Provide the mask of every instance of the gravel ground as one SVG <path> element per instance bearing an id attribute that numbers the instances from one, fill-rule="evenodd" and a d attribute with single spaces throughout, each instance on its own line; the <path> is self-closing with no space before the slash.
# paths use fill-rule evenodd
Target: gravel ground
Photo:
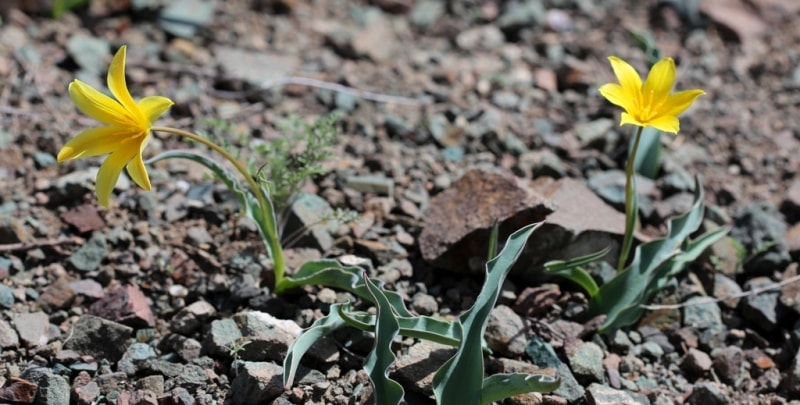
<path id="1" fill-rule="evenodd" d="M 552 233 L 536 241 L 508 282 L 488 325 L 487 340 L 495 355 L 487 358 L 487 372 L 532 371 L 557 372 L 563 384 L 555 393 L 514 396 L 504 404 L 800 404 L 800 287 L 796 260 L 800 247 L 800 182 L 795 179 L 800 163 L 800 25 L 800 3 L 775 0 L 639 1 L 530 0 L 496 1 L 376 0 L 371 1 L 243 0 L 98 0 L 53 20 L 47 1 L 4 1 L 0 31 L 0 302 L 1 402 L 48 404 L 338 404 L 371 403 L 369 379 L 360 367 L 372 344 L 370 335 L 350 330 L 322 342 L 305 358 L 300 379 L 292 389 L 283 389 L 281 362 L 293 337 L 339 302 L 356 299 L 345 292 L 311 287 L 276 297 L 261 280 L 271 267 L 253 224 L 237 217 L 234 197 L 198 166 L 177 160 L 149 167 L 154 190 L 142 191 L 123 175 L 107 210 L 98 206 L 93 186 L 99 158 L 56 163 L 55 157 L 65 141 L 94 123 L 74 107 L 65 88 L 74 77 L 102 89 L 110 56 L 123 44 L 128 44 L 128 83 L 134 96 L 164 95 L 177 102 L 158 125 L 209 132 L 248 152 L 255 144 L 278 139 L 289 116 L 307 122 L 337 112 L 340 132 L 326 173 L 303 185 L 301 200 L 308 209 L 293 208 L 288 233 L 336 208 L 354 210 L 359 218 L 341 226 L 317 227 L 286 251 L 291 270 L 307 259 L 353 255 L 370 259 L 373 275 L 406 298 L 409 308 L 420 314 L 453 317 L 471 306 L 480 289 L 486 226 L 500 216 L 505 232 L 548 215 Z M 682 118 L 679 136 L 662 135 L 663 159 L 657 178 L 640 180 L 642 240 L 665 233 L 665 220 L 689 206 L 695 173 L 702 178 L 708 210 L 706 227 L 731 226 L 731 239 L 723 240 L 661 292 L 638 325 L 601 336 L 585 316 L 587 296 L 566 280 L 545 278 L 538 269 L 546 258 L 619 242 L 622 171 L 630 128 L 617 126 L 619 110 L 600 97 L 596 88 L 614 79 L 606 56 L 619 55 L 643 71 L 647 60 L 628 31 L 651 33 L 660 51 L 678 63 L 678 89 L 701 88 L 707 92 Z M 431 403 L 430 373 L 449 356 L 449 348 L 408 338 L 398 343 L 396 377 L 404 385 L 409 404 Z M 160 134 L 149 143 L 145 154 L 194 146 Z M 561 246 L 554 235 L 588 232 L 593 235 Z"/>

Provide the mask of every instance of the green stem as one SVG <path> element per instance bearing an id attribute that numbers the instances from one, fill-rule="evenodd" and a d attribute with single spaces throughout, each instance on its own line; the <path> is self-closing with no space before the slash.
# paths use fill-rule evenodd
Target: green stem
<path id="1" fill-rule="evenodd" d="M 267 230 L 265 237 L 271 258 L 273 262 L 273 273 L 275 278 L 274 282 L 276 287 L 283 283 L 285 271 L 285 260 L 275 220 L 274 208 L 270 199 L 266 197 L 254 178 L 242 163 L 222 147 L 200 136 L 190 132 L 178 129 L 167 127 L 152 127 L 151 130 L 155 132 L 164 132 L 169 133 L 190 139 L 206 146 L 218 153 L 233 164 L 236 170 L 240 172 L 247 182 L 253 193 L 256 197 L 261 208 L 264 221 L 266 221 L 266 226 L 261 229 Z"/>
<path id="2" fill-rule="evenodd" d="M 626 165 L 625 204 L 625 216 L 626 222 L 624 236 L 619 258 L 617 272 L 621 272 L 625 267 L 633 242 L 633 236 L 636 224 L 637 217 L 638 205 L 636 201 L 635 174 L 635 160 L 641 137 L 644 127 L 639 126 L 634 135 L 632 147 Z"/>

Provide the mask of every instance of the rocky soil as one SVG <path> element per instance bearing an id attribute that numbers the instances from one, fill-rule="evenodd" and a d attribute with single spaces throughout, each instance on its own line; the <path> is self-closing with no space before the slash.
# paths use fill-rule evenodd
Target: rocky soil
<path id="1" fill-rule="evenodd" d="M 294 208 L 289 233 L 337 207 L 357 212 L 357 220 L 337 226 L 317 227 L 287 251 L 293 269 L 308 258 L 356 255 L 370 260 L 373 275 L 404 295 L 414 312 L 451 317 L 470 307 L 481 285 L 487 226 L 499 218 L 505 232 L 547 216 L 549 229 L 534 241 L 503 292 L 486 334 L 495 355 L 487 359 L 487 372 L 530 371 L 558 372 L 563 384 L 555 393 L 516 396 L 505 404 L 800 404 L 800 285 L 796 260 L 800 250 L 800 47 L 800 3 L 777 0 L 634 1 L 545 0 L 497 1 L 379 0 L 97 0 L 53 20 L 47 1 L 3 1 L 0 31 L 0 335 L 0 402 L 48 404 L 370 404 L 371 387 L 361 365 L 371 346 L 371 336 L 351 330 L 321 344 L 306 358 L 301 379 L 288 391 L 281 387 L 281 362 L 293 337 L 337 303 L 354 297 L 326 288 L 310 288 L 277 297 L 260 281 L 271 266 L 252 224 L 237 217 L 235 200 L 199 167 L 178 160 L 149 167 L 154 190 L 142 191 L 122 176 L 109 209 L 99 208 L 93 191 L 99 158 L 57 164 L 54 157 L 66 140 L 94 123 L 74 108 L 66 86 L 75 77 L 102 89 L 109 60 L 119 45 L 128 44 L 128 83 L 134 96 L 165 95 L 177 103 L 158 124 L 212 133 L 248 151 L 256 143 L 277 139 L 290 115 L 307 121 L 336 112 L 341 132 L 329 170 L 303 187 L 303 209 Z M 642 239 L 665 233 L 665 220 L 690 205 L 694 174 L 701 177 L 708 206 L 706 227 L 730 226 L 732 239 L 719 242 L 660 294 L 639 324 L 607 336 L 594 333 L 583 292 L 567 281 L 542 276 L 543 261 L 618 243 L 622 225 L 622 172 L 630 128 L 617 126 L 619 110 L 598 96 L 597 86 L 615 80 L 605 57 L 617 54 L 644 71 L 647 59 L 629 32 L 651 33 L 660 51 L 678 62 L 678 89 L 702 87 L 707 93 L 682 118 L 679 136 L 662 135 L 663 161 L 656 179 L 640 179 Z M 410 404 L 430 404 L 430 373 L 449 355 L 448 348 L 407 338 L 399 343 L 396 378 L 404 384 Z M 160 134 L 146 147 L 148 156 L 172 148 L 197 148 Z"/>

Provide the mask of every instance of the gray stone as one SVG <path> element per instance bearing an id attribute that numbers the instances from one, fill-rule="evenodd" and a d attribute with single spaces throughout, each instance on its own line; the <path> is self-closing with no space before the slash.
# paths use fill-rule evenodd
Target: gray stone
<path id="1" fill-rule="evenodd" d="M 694 202 L 694 194 L 687 192 L 670 195 L 668 198 L 658 201 L 653 204 L 654 209 L 652 218 L 656 221 L 661 222 L 666 220 L 669 218 L 680 215 L 690 210 Z"/>
<path id="2" fill-rule="evenodd" d="M 650 341 L 642 343 L 639 347 L 640 354 L 644 356 L 655 360 L 659 360 L 664 354 L 664 350 L 657 343 Z"/>
<path id="3" fill-rule="evenodd" d="M 135 362 L 157 357 L 157 354 L 154 348 L 148 344 L 139 342 L 135 342 L 130 345 L 123 356 Z"/>
<path id="4" fill-rule="evenodd" d="M 726 393 L 724 387 L 719 384 L 711 382 L 698 382 L 693 386 L 691 394 L 687 397 L 686 402 L 689 405 L 726 405 L 731 403 L 729 397 Z"/>
<path id="5" fill-rule="evenodd" d="M 584 123 L 575 124 L 575 134 L 583 145 L 594 145 L 598 143 L 605 143 L 607 140 L 607 136 L 614 126 L 615 124 L 614 120 L 607 118 L 601 118 L 596 120 Z"/>
<path id="6" fill-rule="evenodd" d="M 49 331 L 50 325 L 48 316 L 43 312 L 35 312 L 33 313 L 24 313 L 14 314 L 12 319 L 20 340 L 26 347 L 36 347 L 46 345 L 48 342 Z"/>
<path id="7" fill-rule="evenodd" d="M 179 364 L 156 358 L 145 360 L 139 365 L 139 370 L 137 371 L 147 374 L 159 374 L 169 378 L 175 378 L 183 372 L 183 366 Z"/>
<path id="8" fill-rule="evenodd" d="M 445 3 L 433 0 L 424 0 L 416 2 L 416 3 L 409 13 L 409 20 L 411 25 L 421 30 L 425 30 L 426 29 L 439 20 L 445 11 Z"/>
<path id="9" fill-rule="evenodd" d="M 57 163 L 56 159 L 52 154 L 45 152 L 35 152 L 33 155 L 34 162 L 37 168 L 43 168 L 55 165 Z"/>
<path id="10" fill-rule="evenodd" d="M 516 93 L 509 91 L 498 91 L 493 93 L 491 99 L 493 104 L 498 107 L 507 110 L 515 110 L 520 102 L 520 97 Z"/>
<path id="11" fill-rule="evenodd" d="M 282 361 L 289 346 L 301 331 L 300 327 L 294 322 L 290 320 L 280 320 L 267 313 L 255 311 L 249 311 L 236 314 L 232 317 L 242 334 L 241 341 L 250 341 L 238 355 L 244 360 L 251 361 L 262 361 L 267 360 Z"/>
<path id="12" fill-rule="evenodd" d="M 91 315 L 82 315 L 73 326 L 71 333 L 71 338 L 64 343 L 64 348 L 76 351 L 77 352 L 90 355 L 98 359 L 106 359 L 113 363 L 118 361 L 126 351 L 129 343 L 128 340 L 132 334 L 133 328 Z"/>
<path id="13" fill-rule="evenodd" d="M 627 392 L 611 388 L 601 384 L 593 383 L 586 388 L 586 398 L 590 404 L 597 405 L 639 405 L 639 402 L 635 401 Z"/>
<path id="14" fill-rule="evenodd" d="M 550 177 L 556 179 L 567 176 L 567 168 L 558 156 L 548 149 L 543 150 L 529 151 L 521 154 L 517 160 L 517 169 L 524 178 L 536 178 L 542 176 Z"/>
<path id="15" fill-rule="evenodd" d="M 0 320 L 0 349 L 5 350 L 17 348 L 19 345 L 19 338 L 17 332 L 13 329 L 9 323 L 3 320 Z"/>
<path id="16" fill-rule="evenodd" d="M 170 327 L 173 332 L 185 335 L 189 335 L 205 324 L 208 319 L 216 315 L 216 309 L 206 301 L 201 300 L 193 303 L 179 310 L 173 317 L 170 323 Z"/>
<path id="17" fill-rule="evenodd" d="M 233 77 L 243 80 L 253 86 L 259 86 L 290 75 L 301 65 L 301 60 L 295 55 L 270 52 L 259 52 L 225 46 L 215 46 L 213 50 L 215 57 L 224 72 Z"/>
<path id="18" fill-rule="evenodd" d="M 192 364 L 185 364 L 178 375 L 173 378 L 172 382 L 174 386 L 180 386 L 189 389 L 190 391 L 194 391 L 208 384 L 209 376 L 202 367 Z"/>
<path id="19" fill-rule="evenodd" d="M 788 227 L 776 206 L 765 203 L 755 203 L 746 206 L 739 210 L 733 217 L 734 225 L 730 232 L 730 236 L 742 244 L 748 254 L 753 256 L 744 265 L 744 272 L 751 275 L 768 275 L 777 270 L 783 269 L 791 260 L 784 237 L 788 229 Z"/>
<path id="20" fill-rule="evenodd" d="M 32 239 L 22 220 L 6 215 L 0 215 L 0 244 L 8 244 L 28 242 Z"/>
<path id="21" fill-rule="evenodd" d="M 233 405 L 245 405 L 267 403 L 280 395 L 284 391 L 282 376 L 283 368 L 274 363 L 266 362 L 252 362 L 246 361 L 239 366 L 237 374 L 231 383 L 230 396 L 230 400 Z"/>
<path id="22" fill-rule="evenodd" d="M 207 227 L 197 226 L 189 227 L 186 231 L 186 242 L 193 246 L 199 246 L 208 245 L 213 242 L 213 238 L 208 231 Z"/>
<path id="23" fill-rule="evenodd" d="M 573 374 L 578 381 L 585 385 L 604 381 L 603 356 L 604 356 L 603 349 L 593 342 L 585 342 L 578 340 L 571 342 L 565 342 L 565 351 L 568 363 Z"/>
<path id="24" fill-rule="evenodd" d="M 745 355 L 742 349 L 737 346 L 729 346 L 721 349 L 714 349 L 711 353 L 714 370 L 721 381 L 732 386 L 738 386 L 745 378 L 749 376 L 746 366 Z"/>
<path id="25" fill-rule="evenodd" d="M 190 38 L 196 35 L 197 30 L 208 25 L 211 21 L 213 17 L 216 2 L 204 0 L 179 0 L 170 2 L 168 6 L 161 11 L 159 18 L 159 25 L 166 31 L 173 35 L 185 38 Z"/>
<path id="26" fill-rule="evenodd" d="M 164 376 L 158 375 L 149 376 L 143 377 L 136 381 L 136 387 L 139 389 L 151 391 L 157 394 L 163 394 L 165 387 L 165 381 Z"/>
<path id="27" fill-rule="evenodd" d="M 109 52 L 111 48 L 110 43 L 100 37 L 83 34 L 76 34 L 69 39 L 66 46 L 69 54 L 82 69 L 93 74 L 99 74 L 105 70 L 109 60 Z"/>
<path id="28" fill-rule="evenodd" d="M 734 310 L 738 305 L 741 299 L 737 296 L 742 293 L 742 289 L 736 281 L 727 276 L 720 273 L 714 273 L 714 281 L 713 296 L 718 299 L 722 299 L 721 304 Z"/>
<path id="29" fill-rule="evenodd" d="M 15 299 L 13 294 L 13 290 L 8 286 L 4 284 L 0 284 L 0 306 L 5 307 L 3 308 L 9 309 L 13 306 Z"/>
<path id="30" fill-rule="evenodd" d="M 412 298 L 411 309 L 415 311 L 421 315 L 431 315 L 435 314 L 438 310 L 438 303 L 434 297 L 426 293 L 418 292 Z"/>
<path id="31" fill-rule="evenodd" d="M 542 24 L 546 21 L 547 12 L 542 2 L 537 0 L 527 0 L 523 2 L 510 3 L 510 6 L 498 17 L 497 24 L 504 32 L 515 33 L 523 29 L 528 29 L 533 28 Z"/>
<path id="32" fill-rule="evenodd" d="M 357 30 L 352 38 L 352 47 L 358 57 L 365 57 L 375 62 L 386 62 L 396 54 L 399 41 L 393 29 L 393 23 L 387 16 L 378 9 L 371 8 L 366 10 L 363 17 L 364 26 Z"/>
<path id="33" fill-rule="evenodd" d="M 623 170 L 608 170 L 595 173 L 589 176 L 587 184 L 598 196 L 611 205 L 620 209 L 624 208 L 626 175 Z M 653 199 L 658 196 L 658 190 L 652 180 L 640 175 L 636 175 L 636 185 L 638 193 L 639 205 L 640 210 L 647 216 L 653 209 Z"/>
<path id="34" fill-rule="evenodd" d="M 97 270 L 102 262 L 108 255 L 107 245 L 105 235 L 100 232 L 95 232 L 89 240 L 81 247 L 72 254 L 68 260 L 76 269 L 83 272 L 87 272 Z"/>
<path id="35" fill-rule="evenodd" d="M 704 352 L 697 349 L 691 348 L 682 359 L 680 365 L 681 369 L 688 375 L 697 377 L 705 375 L 711 368 L 713 364 L 709 355 Z"/>
<path id="36" fill-rule="evenodd" d="M 383 195 L 391 197 L 394 195 L 394 180 L 381 175 L 356 175 L 354 176 L 350 176 L 346 179 L 345 186 L 354 190 L 364 193 L 374 193 L 379 195 Z"/>
<path id="37" fill-rule="evenodd" d="M 213 321 L 204 341 L 204 348 L 209 353 L 219 355 L 229 355 L 230 349 L 233 345 L 243 337 L 242 333 L 234 320 L 230 318 L 227 318 Z"/>
<path id="38" fill-rule="evenodd" d="M 336 225 L 336 220 L 329 220 L 333 210 L 329 203 L 324 199 L 316 195 L 303 193 L 298 195 L 291 207 L 286 228 L 286 235 L 302 235 L 302 237 L 296 239 L 296 245 L 301 246 L 318 248 L 324 252 L 330 249 L 333 245 L 333 240 L 330 230 L 331 225 Z"/>
<path id="39" fill-rule="evenodd" d="M 526 344 L 525 325 L 523 319 L 509 307 L 504 305 L 498 305 L 491 311 L 486 329 L 485 340 L 490 349 L 506 356 L 511 357 L 516 357 L 521 355 L 525 352 Z"/>
<path id="40" fill-rule="evenodd" d="M 334 96 L 334 105 L 336 109 L 345 112 L 349 112 L 353 111 L 356 107 L 358 102 L 358 98 L 351 94 L 343 92 L 337 92 Z"/>
<path id="41" fill-rule="evenodd" d="M 485 25 L 470 28 L 459 33 L 455 39 L 456 44 L 460 49 L 468 51 L 481 50 L 489 50 L 496 49 L 505 43 L 505 37 L 501 31 L 494 25 Z"/>
<path id="42" fill-rule="evenodd" d="M 405 354 L 400 354 L 395 362 L 396 370 L 396 378 L 404 386 L 417 392 L 427 395 L 433 395 L 432 384 L 433 377 L 440 366 L 455 354 L 455 350 L 453 347 L 423 340 L 411 346 Z"/>
<path id="43" fill-rule="evenodd" d="M 760 293 L 747 296 L 743 301 L 741 311 L 744 318 L 750 320 L 763 330 L 769 332 L 774 330 L 778 324 L 782 312 L 778 306 L 779 290 L 768 290 Z M 756 290 L 774 285 L 775 283 L 767 277 L 756 277 L 746 282 L 745 287 L 746 291 Z"/>
<path id="44" fill-rule="evenodd" d="M 568 402 L 574 402 L 584 397 L 584 389 L 578 382 L 567 365 L 559 360 L 554 350 L 550 344 L 542 340 L 537 336 L 533 336 L 530 340 L 525 351 L 533 364 L 543 369 L 555 369 L 558 376 L 561 380 L 561 384 L 552 394 L 565 398 Z"/>
<path id="45" fill-rule="evenodd" d="M 617 329 L 613 334 L 610 339 L 609 343 L 610 347 L 614 349 L 618 352 L 623 354 L 628 352 L 632 348 L 633 344 L 627 334 L 622 329 Z"/>
<path id="46" fill-rule="evenodd" d="M 685 301 L 686 305 L 683 309 L 683 326 L 692 327 L 699 329 L 710 329 L 715 330 L 722 327 L 721 311 L 718 304 L 707 297 L 695 296 Z"/>
<path id="47" fill-rule="evenodd" d="M 69 403 L 70 395 L 70 385 L 66 378 L 55 374 L 49 369 L 42 367 L 33 367 L 24 370 L 21 376 L 24 379 L 36 383 L 38 386 L 33 404 L 38 405 L 61 405 Z"/>

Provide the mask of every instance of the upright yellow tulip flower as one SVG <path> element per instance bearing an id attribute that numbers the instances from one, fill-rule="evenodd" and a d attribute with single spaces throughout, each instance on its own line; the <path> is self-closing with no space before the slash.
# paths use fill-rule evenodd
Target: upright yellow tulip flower
<path id="1" fill-rule="evenodd" d="M 652 126 L 659 130 L 676 134 L 679 130 L 679 121 L 677 116 L 687 109 L 699 96 L 705 94 L 703 90 L 693 89 L 670 94 L 675 81 L 676 73 L 675 63 L 672 58 L 665 58 L 654 64 L 643 85 L 639 75 L 631 65 L 617 57 L 611 55 L 609 59 L 619 84 L 613 83 L 605 84 L 599 88 L 599 92 L 610 102 L 626 110 L 621 115 L 620 125 L 631 124 L 643 127 Z"/>
<path id="2" fill-rule="evenodd" d="M 142 152 L 150 137 L 152 124 L 174 104 L 169 98 L 158 96 L 145 97 L 137 102 L 133 99 L 126 86 L 125 71 L 126 47 L 122 46 L 117 52 L 111 63 L 107 78 L 108 87 L 114 98 L 109 97 L 87 84 L 76 79 L 69 86 L 69 94 L 76 106 L 84 113 L 106 125 L 83 131 L 65 144 L 56 157 L 59 162 L 84 157 L 91 157 L 109 154 L 97 172 L 96 187 L 99 203 L 103 206 L 108 207 L 111 192 L 116 184 L 122 169 L 126 168 L 128 173 L 135 183 L 146 190 L 150 190 L 151 185 L 142 157 Z"/>

